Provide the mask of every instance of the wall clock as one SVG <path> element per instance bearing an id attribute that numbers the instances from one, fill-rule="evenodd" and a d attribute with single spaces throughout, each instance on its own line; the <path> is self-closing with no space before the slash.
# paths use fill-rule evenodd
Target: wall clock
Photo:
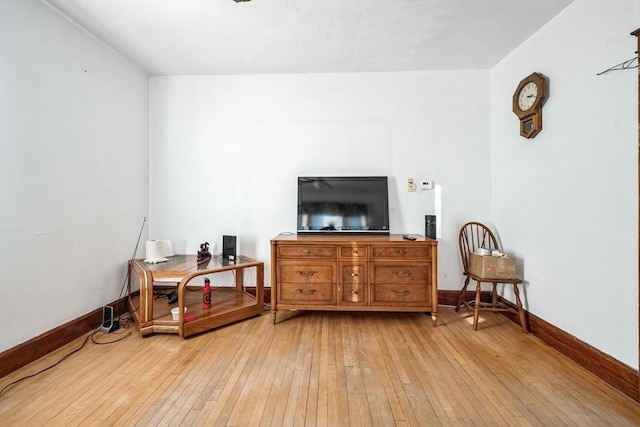
<path id="1" fill-rule="evenodd" d="M 545 77 L 538 73 L 533 73 L 521 80 L 514 93 L 513 98 L 513 112 L 518 116 L 520 123 L 520 135 L 526 138 L 534 138 L 542 129 L 542 108 L 547 96 L 547 81 Z"/>

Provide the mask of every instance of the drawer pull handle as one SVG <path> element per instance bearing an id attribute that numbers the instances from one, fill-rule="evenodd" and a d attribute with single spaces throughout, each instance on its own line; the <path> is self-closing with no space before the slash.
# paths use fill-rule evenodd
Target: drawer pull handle
<path id="1" fill-rule="evenodd" d="M 358 255 L 358 251 L 356 250 L 352 250 L 352 255 Z"/>
<path id="2" fill-rule="evenodd" d="M 394 276 L 399 277 L 410 277 L 411 275 L 412 274 L 408 271 L 402 271 L 398 272 L 393 272 Z"/>
<path id="3" fill-rule="evenodd" d="M 401 256 L 405 255 L 407 252 L 405 250 L 401 249 L 397 249 L 396 251 L 395 249 L 395 253 Z"/>
<path id="4" fill-rule="evenodd" d="M 298 274 L 302 276 L 312 276 L 317 272 L 315 271 L 297 271 Z"/>
<path id="5" fill-rule="evenodd" d="M 358 291 L 356 291 L 352 290 L 351 293 L 352 296 L 356 296 L 358 295 Z"/>
<path id="6" fill-rule="evenodd" d="M 303 249 L 302 252 L 304 255 L 308 255 L 312 253 L 312 250 L 308 249 Z"/>
<path id="7" fill-rule="evenodd" d="M 313 295 L 316 291 L 316 289 L 298 289 L 298 292 L 303 295 Z"/>
<path id="8" fill-rule="evenodd" d="M 352 272 L 351 275 L 353 277 L 358 277 L 359 275 L 358 273 L 354 272 Z"/>
<path id="9" fill-rule="evenodd" d="M 393 290 L 393 294 L 394 293 L 399 296 L 406 296 L 410 294 L 410 291 L 405 289 L 406 290 Z"/>

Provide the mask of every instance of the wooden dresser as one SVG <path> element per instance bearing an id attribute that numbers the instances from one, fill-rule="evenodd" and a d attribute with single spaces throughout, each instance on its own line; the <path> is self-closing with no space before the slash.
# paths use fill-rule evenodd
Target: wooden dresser
<path id="1" fill-rule="evenodd" d="M 437 286 L 437 241 L 417 235 L 415 241 L 406 240 L 400 235 L 307 235 L 281 234 L 271 240 L 271 308 L 276 323 L 277 310 L 387 311 L 402 312 L 430 312 L 434 326 L 437 322 L 438 291 Z"/>

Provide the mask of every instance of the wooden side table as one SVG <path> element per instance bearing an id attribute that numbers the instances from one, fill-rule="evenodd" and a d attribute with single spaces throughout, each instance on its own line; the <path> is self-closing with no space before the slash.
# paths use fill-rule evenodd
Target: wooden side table
<path id="1" fill-rule="evenodd" d="M 186 337 L 240 320 L 259 315 L 264 311 L 264 263 L 245 256 L 238 256 L 235 261 L 228 261 L 219 256 L 213 256 L 210 261 L 199 265 L 195 255 L 174 255 L 165 262 L 154 264 L 147 263 L 142 260 L 131 260 L 131 274 L 129 274 L 127 303 L 135 324 L 141 335 L 146 336 L 153 333 L 171 333 Z M 201 276 L 209 276 L 212 285 L 211 308 L 203 310 L 202 301 L 202 280 L 193 280 Z M 166 299 L 155 299 L 154 289 L 174 288 L 177 282 L 178 301 L 174 304 L 168 304 Z M 235 287 L 215 286 L 216 275 L 233 272 L 235 279 Z M 244 271 L 255 272 L 256 295 L 249 294 L 244 287 Z M 179 320 L 173 320 L 170 310 L 175 307 L 179 308 Z M 186 322 L 185 317 L 195 316 L 194 320 Z M 137 281 L 139 291 L 135 290 Z"/>

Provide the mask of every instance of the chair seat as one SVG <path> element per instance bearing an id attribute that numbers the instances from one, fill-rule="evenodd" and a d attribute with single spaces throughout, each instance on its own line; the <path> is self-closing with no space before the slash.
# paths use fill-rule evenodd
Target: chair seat
<path id="1" fill-rule="evenodd" d="M 468 276 L 472 279 L 478 282 L 487 283 L 493 283 L 516 284 L 520 284 L 524 281 L 518 278 L 504 279 L 506 278 L 490 278 L 478 276 L 474 274 L 469 272 L 463 273 Z"/>

